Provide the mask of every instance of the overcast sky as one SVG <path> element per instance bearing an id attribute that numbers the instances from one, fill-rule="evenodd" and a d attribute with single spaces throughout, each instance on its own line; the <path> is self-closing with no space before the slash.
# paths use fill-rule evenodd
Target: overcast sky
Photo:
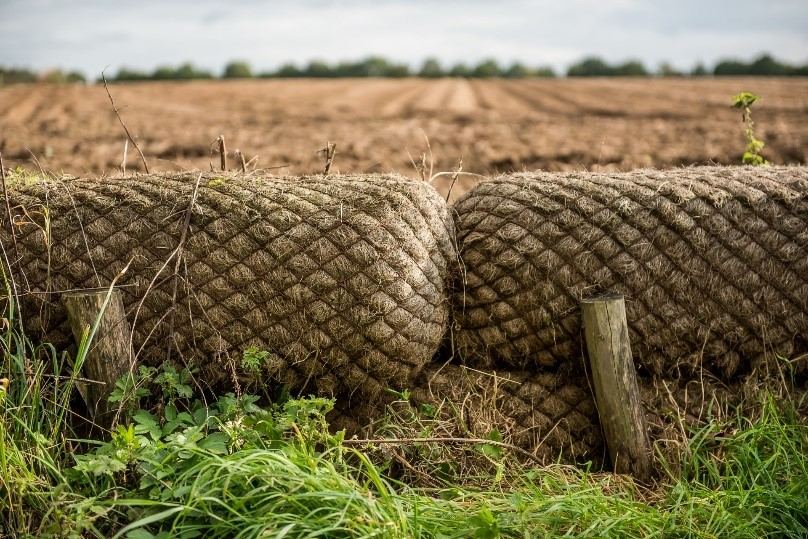
<path id="1" fill-rule="evenodd" d="M 0 0 L 0 64 L 42 68 L 56 67 L 79 69 L 92 77 L 108 65 L 113 71 L 122 65 L 145 69 L 188 61 L 218 72 L 229 59 L 246 59 L 255 70 L 270 69 L 290 60 L 300 63 L 316 58 L 332 61 L 360 58 L 373 53 L 416 65 L 432 54 L 447 63 L 462 61 L 471 63 L 487 57 L 563 68 L 587 54 L 596 54 L 612 61 L 636 57 L 654 68 L 663 59 L 685 69 L 702 60 L 709 65 L 724 57 L 750 58 L 765 50 L 782 59 L 802 63 L 808 61 L 808 0 L 341 0 L 141 0 L 126 2 L 107 0 Z"/>

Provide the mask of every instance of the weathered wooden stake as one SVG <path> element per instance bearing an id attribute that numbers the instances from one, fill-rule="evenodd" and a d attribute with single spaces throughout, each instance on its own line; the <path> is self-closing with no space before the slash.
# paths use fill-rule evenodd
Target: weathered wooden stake
<path id="1" fill-rule="evenodd" d="M 113 290 L 108 304 L 101 317 L 100 323 L 83 364 L 81 376 L 95 382 L 85 384 L 82 394 L 95 422 L 106 427 L 110 427 L 114 416 L 115 407 L 108 404 L 107 398 L 114 388 L 116 380 L 131 371 L 134 365 L 134 354 L 130 344 L 131 327 L 126 318 L 120 290 Z M 68 316 L 68 320 L 77 344 L 79 344 L 85 331 L 90 331 L 102 310 L 109 290 L 104 288 L 96 290 L 66 293 L 62 297 Z"/>
<path id="2" fill-rule="evenodd" d="M 585 339 L 594 381 L 594 388 L 598 411 L 614 470 L 618 473 L 630 473 L 642 481 L 647 481 L 651 475 L 651 454 L 645 417 L 639 394 L 639 390 L 630 345 L 624 298 L 619 294 L 607 294 L 581 301 Z"/>

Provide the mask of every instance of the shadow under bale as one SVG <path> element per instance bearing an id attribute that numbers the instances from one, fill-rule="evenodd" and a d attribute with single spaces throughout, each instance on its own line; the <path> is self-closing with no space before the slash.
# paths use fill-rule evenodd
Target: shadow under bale
<path id="1" fill-rule="evenodd" d="M 428 185 L 392 176 L 282 178 L 205 173 L 96 179 L 9 178 L 9 194 L 15 239 L 4 225 L 0 238 L 10 257 L 26 326 L 60 349 L 72 341 L 59 293 L 67 290 L 107 286 L 128 265 L 119 282 L 133 329 L 135 350 L 142 361 L 154 364 L 173 357 L 200 366 L 203 381 L 212 384 L 237 376 L 241 353 L 251 345 L 268 352 L 261 365 L 271 377 L 296 389 L 328 394 L 357 392 L 369 398 L 388 386 L 405 387 L 433 356 L 447 329 L 449 313 L 448 281 L 450 265 L 454 263 L 453 226 L 443 199 Z"/>

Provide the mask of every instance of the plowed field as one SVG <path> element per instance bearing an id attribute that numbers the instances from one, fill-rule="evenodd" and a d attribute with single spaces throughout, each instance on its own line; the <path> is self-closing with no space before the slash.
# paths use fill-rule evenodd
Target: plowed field
<path id="1" fill-rule="evenodd" d="M 774 163 L 805 163 L 808 159 L 808 79 L 524 80 L 417 80 L 338 79 L 334 80 L 266 80 L 177 83 L 148 83 L 110 86 L 124 120 L 141 145 L 153 170 L 218 167 L 218 158 L 212 151 L 214 138 L 223 133 L 231 150 L 239 149 L 260 168 L 286 165 L 277 172 L 306 173 L 321 171 L 323 159 L 317 152 L 328 140 L 338 144 L 333 170 L 342 172 L 397 171 L 416 176 L 410 157 L 417 161 L 426 149 L 424 134 L 430 139 L 435 171 L 452 170 L 462 156 L 464 171 L 482 174 L 518 169 L 629 169 L 648 166 L 669 167 L 697 163 L 738 163 L 744 146 L 740 114 L 729 106 L 731 95 L 746 89 L 763 97 L 753 112 L 758 134 L 767 144 L 764 154 Z M 8 166 L 36 167 L 32 154 L 43 168 L 75 174 L 117 173 L 123 155 L 124 135 L 112 111 L 103 86 L 42 86 L 0 87 L 0 146 Z M 128 170 L 141 168 L 135 152 L 129 148 Z M 465 176 L 454 194 L 461 192 L 474 178 Z"/>

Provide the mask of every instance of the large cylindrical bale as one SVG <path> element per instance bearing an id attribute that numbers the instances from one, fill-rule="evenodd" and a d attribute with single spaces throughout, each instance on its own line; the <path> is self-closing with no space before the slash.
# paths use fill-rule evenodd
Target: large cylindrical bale
<path id="1" fill-rule="evenodd" d="M 0 240 L 13 259 L 16 248 L 20 261 L 11 263 L 24 299 L 25 325 L 59 347 L 67 344 L 70 333 L 58 293 L 69 289 L 106 286 L 129 263 L 129 270 L 119 281 L 134 334 L 135 349 L 141 359 L 154 364 L 170 356 L 197 364 L 212 382 L 228 378 L 240 369 L 241 352 L 252 346 L 269 353 L 256 355 L 273 378 L 297 388 L 329 394 L 351 391 L 369 396 L 388 386 L 405 387 L 437 350 L 448 324 L 449 302 L 447 285 L 450 265 L 455 262 L 453 223 L 442 198 L 429 185 L 392 176 L 282 178 L 205 173 L 196 188 L 198 173 L 94 180 L 10 179 L 9 197 L 15 224 L 16 246 L 5 225 L 0 232 Z M 193 198 L 190 220 L 185 219 Z"/>
<path id="2" fill-rule="evenodd" d="M 805 167 L 700 167 L 662 171 L 645 170 L 626 173 L 513 174 L 480 184 L 455 204 L 458 244 L 465 270 L 454 299 L 456 341 L 462 356 L 472 362 L 549 366 L 580 358 L 582 341 L 579 299 L 608 290 L 624 293 L 635 361 L 648 373 L 677 376 L 683 369 L 704 367 L 725 379 L 750 369 L 764 357 L 794 358 L 808 350 L 808 171 Z M 805 371 L 806 361 L 790 364 Z"/>

